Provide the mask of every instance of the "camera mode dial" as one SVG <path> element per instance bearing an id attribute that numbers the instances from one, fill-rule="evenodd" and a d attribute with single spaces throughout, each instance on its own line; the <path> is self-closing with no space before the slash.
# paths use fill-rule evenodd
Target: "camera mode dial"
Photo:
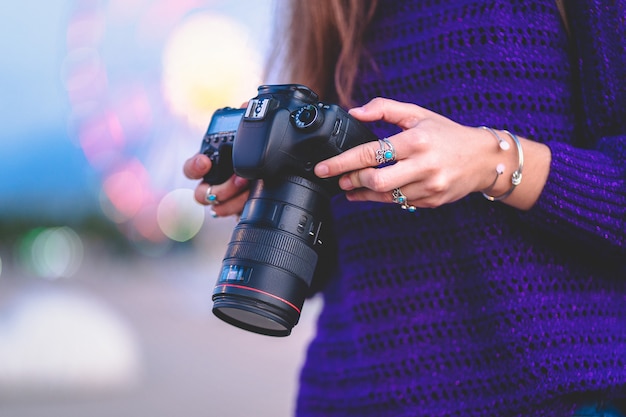
<path id="1" fill-rule="evenodd" d="M 299 129 L 316 129 L 320 127 L 323 123 L 323 115 L 319 110 L 317 106 L 310 104 L 302 107 L 291 114 L 291 119 L 294 125 Z"/>

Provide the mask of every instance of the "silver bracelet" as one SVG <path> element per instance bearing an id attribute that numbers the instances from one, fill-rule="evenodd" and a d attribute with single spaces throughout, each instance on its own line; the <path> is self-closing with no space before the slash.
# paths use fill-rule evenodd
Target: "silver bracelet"
<path id="1" fill-rule="evenodd" d="M 505 170 L 505 166 L 503 163 L 499 163 L 496 167 L 495 172 L 496 170 L 496 175 L 493 181 L 490 186 L 481 191 L 483 194 L 490 194 L 491 191 L 495 186 L 499 178 L 499 176 L 503 174 Z M 479 126 L 480 129 L 486 130 L 490 132 L 495 138 L 498 142 L 500 149 L 507 151 L 510 147 L 509 143 L 502 139 L 495 130 L 489 127 L 485 126 Z"/>
<path id="2" fill-rule="evenodd" d="M 485 192 L 482 192 L 482 194 L 487 200 L 492 201 L 499 201 L 504 199 L 511 195 L 517 186 L 521 183 L 522 177 L 522 172 L 524 161 L 523 150 L 520 141 L 516 135 L 506 130 L 502 130 L 506 133 L 511 137 L 515 144 L 517 149 L 519 165 L 517 170 L 512 173 L 511 180 L 512 185 L 510 189 L 503 194 L 497 196 L 493 196 L 489 195 Z M 497 139 L 501 140 L 495 131 L 489 128 L 485 128 L 495 134 Z M 496 169 L 497 172 L 496 181 L 501 172 L 499 169 L 500 165 Z M 494 182 L 486 191 L 491 190 L 495 184 L 495 180 Z M 503 150 L 504 148 L 501 146 Z"/>

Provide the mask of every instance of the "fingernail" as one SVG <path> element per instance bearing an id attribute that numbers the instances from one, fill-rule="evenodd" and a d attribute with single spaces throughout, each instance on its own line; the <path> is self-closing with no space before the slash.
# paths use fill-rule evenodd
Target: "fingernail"
<path id="1" fill-rule="evenodd" d="M 359 106 L 360 107 L 355 107 L 349 110 L 349 113 L 362 113 L 364 111 L 363 107 Z"/>
<path id="2" fill-rule="evenodd" d="M 327 165 L 322 164 L 318 164 L 315 168 L 315 172 L 317 176 L 322 177 L 327 176 L 329 172 L 329 169 Z"/>
<path id="3" fill-rule="evenodd" d="M 216 212 L 212 209 L 211 210 L 210 208 L 209 213 L 212 218 L 217 218 L 218 216 Z"/>
<path id="4" fill-rule="evenodd" d="M 206 170 L 208 167 L 205 160 L 203 159 L 204 158 L 196 157 L 194 161 L 194 167 L 199 170 L 202 171 Z"/>

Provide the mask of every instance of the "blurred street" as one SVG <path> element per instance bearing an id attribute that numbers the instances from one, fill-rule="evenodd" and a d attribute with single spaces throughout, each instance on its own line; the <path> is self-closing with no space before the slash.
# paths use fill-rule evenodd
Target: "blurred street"
<path id="1" fill-rule="evenodd" d="M 211 314 L 211 293 L 224 249 L 234 222 L 230 219 L 215 220 L 218 226 L 202 231 L 194 243 L 157 257 L 116 253 L 96 242 L 84 242 L 84 256 L 74 277 L 48 280 L 33 276 L 9 260 L 5 252 L 0 254 L 5 261 L 0 274 L 0 417 L 57 417 L 164 416 L 275 417 L 292 415 L 297 386 L 297 376 L 307 343 L 314 331 L 314 321 L 321 304 L 319 299 L 307 300 L 300 322 L 288 338 L 273 338 L 246 332 L 221 322 Z"/>
<path id="2" fill-rule="evenodd" d="M 233 219 L 215 219 L 192 196 L 198 182 L 184 177 L 183 162 L 198 151 L 213 111 L 224 106 L 237 106 L 254 96 L 261 83 L 274 25 L 275 2 L 211 0 L 57 0 L 47 1 L 0 2 L 0 55 L 5 65 L 0 66 L 0 241 L 0 417 L 158 417 L 162 416 L 279 417 L 293 415 L 298 374 L 322 300 L 309 300 L 291 337 L 275 338 L 249 333 L 221 322 L 211 313 L 211 294 L 234 223 Z"/>

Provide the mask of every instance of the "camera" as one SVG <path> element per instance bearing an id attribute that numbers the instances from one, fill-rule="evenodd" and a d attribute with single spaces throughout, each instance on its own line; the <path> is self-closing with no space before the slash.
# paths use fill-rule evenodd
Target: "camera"
<path id="1" fill-rule="evenodd" d="M 339 106 L 320 102 L 317 94 L 307 87 L 300 84 L 260 85 L 257 96 L 243 109 L 224 108 L 216 111 L 203 138 L 200 151 L 211 159 L 213 166 L 203 180 L 212 185 L 223 183 L 234 173 L 251 181 L 251 190 L 238 223 L 233 231 L 212 296 L 214 314 L 226 322 L 243 329 L 270 336 L 287 336 L 298 322 L 302 307 L 312 285 L 325 261 L 323 248 L 333 239 L 330 223 L 330 198 L 341 191 L 335 178 L 321 179 L 313 173 L 314 166 L 319 162 L 358 145 L 378 139 L 373 133 Z"/>

